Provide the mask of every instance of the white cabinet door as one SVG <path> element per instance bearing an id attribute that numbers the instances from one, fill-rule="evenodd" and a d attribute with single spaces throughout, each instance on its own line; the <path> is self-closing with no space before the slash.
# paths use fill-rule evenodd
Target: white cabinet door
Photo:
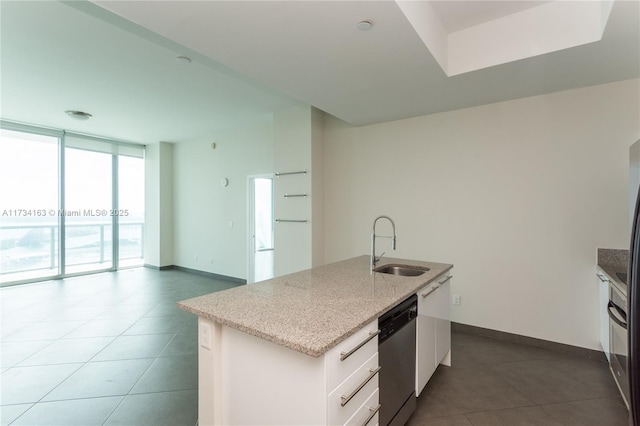
<path id="1" fill-rule="evenodd" d="M 609 281 L 605 274 L 599 269 L 597 273 L 599 284 L 599 307 L 600 329 L 600 342 L 608 361 L 610 361 L 610 340 L 608 308 L 607 308 L 609 300 Z"/>
<path id="2" fill-rule="evenodd" d="M 419 395 L 432 375 L 435 371 L 437 365 L 435 344 L 436 340 L 436 321 L 435 314 L 437 311 L 435 293 L 438 293 L 438 284 L 435 281 L 418 291 L 418 314 L 416 326 L 416 395 Z"/>
<path id="3" fill-rule="evenodd" d="M 450 312 L 451 276 L 450 274 L 445 277 L 438 280 L 439 288 L 434 292 L 435 324 L 436 329 L 435 334 L 436 365 L 443 362 L 451 347 L 451 331 Z M 450 365 L 450 361 L 446 360 L 443 364 Z"/>

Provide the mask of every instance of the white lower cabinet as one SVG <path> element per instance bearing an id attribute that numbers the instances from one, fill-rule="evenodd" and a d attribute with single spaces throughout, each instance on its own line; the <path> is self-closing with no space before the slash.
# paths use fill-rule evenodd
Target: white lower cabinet
<path id="1" fill-rule="evenodd" d="M 601 346 L 608 361 L 610 361 L 610 327 L 608 311 L 609 295 L 609 280 L 601 269 L 599 267 L 597 273 L 599 284 L 599 307 L 600 329 L 600 338 Z"/>
<path id="2" fill-rule="evenodd" d="M 371 358 L 364 363 L 361 367 L 330 393 L 328 400 L 329 408 L 328 420 L 330 425 L 343 425 L 358 412 L 361 407 L 378 389 L 378 374 L 379 369 L 378 360 L 378 353 L 376 352 Z M 375 403 L 377 406 L 377 400 L 370 403 Z"/>
<path id="3" fill-rule="evenodd" d="M 199 425 L 235 425 L 258 424 L 262 426 L 271 425 L 365 425 L 376 425 L 379 405 L 378 378 L 379 365 L 378 356 L 377 319 L 372 322 L 318 358 L 311 357 L 265 340 L 199 317 L 200 325 L 208 324 L 212 330 L 213 349 L 199 347 Z"/>
<path id="4" fill-rule="evenodd" d="M 378 425 L 380 404 L 379 403 L 379 389 L 376 389 L 358 410 L 345 424 L 349 426 L 373 426 Z"/>
<path id="5" fill-rule="evenodd" d="M 450 287 L 451 275 L 449 274 L 427 285 L 417 292 L 418 300 L 418 315 L 416 327 L 416 395 L 420 394 L 440 363 L 450 365 L 451 334 L 450 321 Z"/>

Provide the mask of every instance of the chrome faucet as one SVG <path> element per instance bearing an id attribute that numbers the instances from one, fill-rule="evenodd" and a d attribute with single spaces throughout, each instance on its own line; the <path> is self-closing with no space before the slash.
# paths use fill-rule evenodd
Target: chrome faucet
<path id="1" fill-rule="evenodd" d="M 396 248 L 396 239 L 395 224 L 393 220 L 387 216 L 383 215 L 376 218 L 373 223 L 371 238 L 371 252 L 370 271 L 372 272 L 376 264 L 381 258 L 384 254 L 384 251 L 378 258 L 375 253 L 375 245 L 376 237 L 381 238 L 388 238 L 392 239 L 392 249 L 395 250 Z M 376 236 L 375 232 L 376 226 L 377 221 L 383 218 L 389 220 L 392 226 L 393 236 Z"/>

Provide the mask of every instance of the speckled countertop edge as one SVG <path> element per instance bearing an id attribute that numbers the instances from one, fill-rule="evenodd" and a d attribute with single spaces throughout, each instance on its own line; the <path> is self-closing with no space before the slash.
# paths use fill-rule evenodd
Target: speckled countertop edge
<path id="1" fill-rule="evenodd" d="M 597 265 L 607 276 L 611 280 L 615 283 L 622 289 L 626 291 L 627 287 L 627 284 L 623 282 L 617 277 L 616 273 L 627 273 L 629 254 L 629 250 L 613 249 L 606 249 L 598 248 L 597 257 Z"/>
<path id="2" fill-rule="evenodd" d="M 598 265 L 605 265 L 626 268 L 628 263 L 629 255 L 629 250 L 615 249 L 608 249 L 598 248 L 597 253 L 597 261 Z"/>
<path id="3" fill-rule="evenodd" d="M 451 269 L 454 265 L 393 258 L 385 258 L 377 265 L 398 264 L 426 267 L 431 269 L 419 277 L 405 277 L 369 272 L 369 255 L 354 258 L 291 274 L 254 284 L 247 285 L 178 302 L 180 309 L 314 357 L 320 356 L 400 302 Z"/>

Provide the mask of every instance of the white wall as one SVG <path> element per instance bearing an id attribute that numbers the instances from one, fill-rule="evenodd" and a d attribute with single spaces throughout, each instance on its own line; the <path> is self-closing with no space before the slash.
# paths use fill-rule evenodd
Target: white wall
<path id="1" fill-rule="evenodd" d="M 173 265 L 173 144 L 161 142 L 147 145 L 145 151 L 145 225 L 144 260 L 146 265 L 158 267 Z"/>
<path id="2" fill-rule="evenodd" d="M 306 220 L 310 223 L 289 223 L 283 222 L 275 224 L 274 251 L 274 268 L 275 276 L 279 276 L 310 268 L 312 264 L 312 248 L 311 205 L 309 197 L 284 198 L 284 194 L 310 194 L 313 198 L 311 183 L 311 137 L 312 133 L 311 116 L 311 108 L 302 106 L 285 109 L 274 114 L 274 172 L 283 173 L 302 171 L 307 171 L 307 174 L 299 174 L 282 176 L 274 178 L 274 210 L 275 218 L 290 220 Z"/>
<path id="3" fill-rule="evenodd" d="M 247 269 L 247 175 L 273 172 L 273 130 L 271 122 L 250 126 L 210 138 L 178 143 L 174 147 L 174 264 L 180 266 L 242 279 L 246 279 Z M 229 182 L 227 188 L 221 185 L 222 178 L 227 178 Z M 211 142 L 216 142 L 216 150 L 211 149 Z"/>
<path id="4" fill-rule="evenodd" d="M 312 180 L 311 185 L 312 243 L 311 247 L 312 259 L 312 266 L 315 267 L 325 264 L 324 227 L 324 208 L 325 204 L 324 193 L 324 113 L 312 107 L 311 116 L 311 178 Z"/>
<path id="5" fill-rule="evenodd" d="M 275 172 L 292 172 L 306 170 L 307 174 L 300 174 L 276 177 L 274 181 L 274 206 L 275 218 L 298 220 L 307 220 L 307 223 L 275 223 L 275 277 L 324 264 L 324 188 L 323 151 L 324 113 L 307 105 L 285 109 L 274 114 L 274 164 Z M 307 194 L 307 197 L 283 198 L 287 194 Z"/>
<path id="6" fill-rule="evenodd" d="M 325 253 L 328 262 L 368 253 L 371 223 L 377 215 L 388 214 L 396 221 L 398 238 L 396 253 L 380 242 L 379 251 L 395 256 L 455 264 L 452 292 L 461 295 L 462 304 L 452 308 L 453 321 L 599 350 L 598 289 L 595 274 L 596 247 L 627 248 L 627 190 L 629 146 L 640 137 L 640 88 L 639 79 L 615 83 L 357 128 L 327 116 L 324 129 Z"/>

